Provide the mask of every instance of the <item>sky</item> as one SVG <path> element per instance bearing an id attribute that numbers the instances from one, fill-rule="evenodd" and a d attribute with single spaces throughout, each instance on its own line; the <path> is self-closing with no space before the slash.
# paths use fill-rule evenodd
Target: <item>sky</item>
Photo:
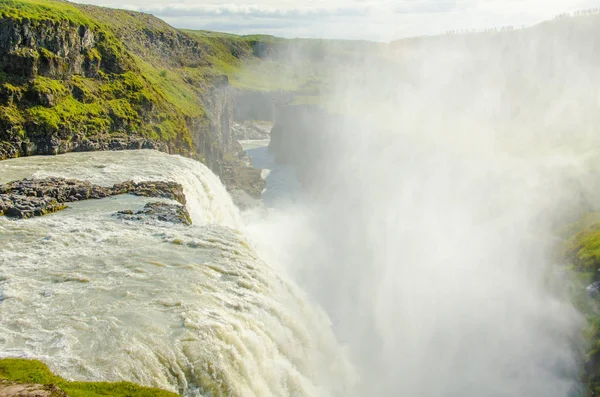
<path id="1" fill-rule="evenodd" d="M 213 30 L 241 34 L 270 34 L 283 37 L 295 37 L 357 39 L 384 41 L 416 36 L 442 34 L 450 30 L 481 29 L 511 25 L 516 27 L 529 26 L 552 18 L 561 13 L 590 8 L 600 7 L 600 0 L 305 0 L 301 1 L 295 0 L 208 0 L 199 2 L 194 0 L 77 0 L 77 2 L 140 11 L 150 13 L 179 28 Z"/>

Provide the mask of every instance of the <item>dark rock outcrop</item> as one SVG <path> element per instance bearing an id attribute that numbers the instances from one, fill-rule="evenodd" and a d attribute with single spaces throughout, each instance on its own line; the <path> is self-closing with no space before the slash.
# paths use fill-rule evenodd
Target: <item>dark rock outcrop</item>
<path id="1" fill-rule="evenodd" d="M 263 191 L 266 186 L 266 181 L 261 177 L 262 170 L 260 169 L 241 165 L 225 169 L 223 173 L 222 178 L 226 185 L 232 186 L 229 192 L 239 191 L 243 191 L 251 197 L 256 199 L 260 199 Z"/>
<path id="2" fill-rule="evenodd" d="M 186 198 L 181 185 L 175 182 L 163 182 L 159 181 L 155 182 L 143 182 L 137 183 L 130 181 L 122 183 L 112 186 L 112 195 L 125 194 L 131 194 L 139 196 L 165 198 L 174 200 L 185 206 L 186 204 Z"/>
<path id="3" fill-rule="evenodd" d="M 67 206 L 59 202 L 55 198 L 47 197 L 35 197 L 16 194 L 0 194 L 0 215 L 4 215 L 8 217 L 25 219 L 36 216 L 40 216 L 59 211 L 65 209 Z"/>
<path id="4" fill-rule="evenodd" d="M 590 297 L 597 297 L 600 293 L 600 280 L 599 282 L 595 282 L 586 287 L 586 291 Z"/>
<path id="5" fill-rule="evenodd" d="M 167 198 L 178 201 L 184 206 L 187 202 L 181 185 L 175 182 L 148 181 L 137 183 L 130 181 L 117 184 L 111 187 L 106 187 L 90 183 L 92 182 L 52 177 L 43 179 L 26 179 L 10 182 L 0 186 L 0 194 L 53 198 L 62 203 L 67 202 L 72 202 L 90 199 L 97 199 L 122 194 L 131 194 L 141 196 Z"/>
<path id="6" fill-rule="evenodd" d="M 157 221 L 168 222 L 177 224 L 192 225 L 192 220 L 185 206 L 159 202 L 153 202 L 145 205 L 144 209 L 140 211 L 134 212 L 129 210 L 120 211 L 114 215 L 120 219 L 134 221 L 141 221 L 145 222 L 159 220 Z"/>
<path id="7" fill-rule="evenodd" d="M 95 49 L 98 39 L 89 26 L 74 26 L 65 20 L 61 21 L 46 20 L 44 24 L 36 25 L 31 21 L 5 18 L 0 20 L 0 55 L 0 69 L 7 73 L 27 77 L 32 77 L 39 75 L 55 78 L 66 78 L 74 74 L 80 74 L 88 76 L 96 76 L 100 69 L 99 56 Z"/>
<path id="8" fill-rule="evenodd" d="M 63 203 L 73 202 L 91 199 L 98 199 L 121 194 L 130 194 L 139 196 L 165 198 L 177 201 L 184 207 L 186 203 L 186 198 L 181 185 L 174 182 L 148 181 L 137 183 L 130 181 L 117 184 L 111 187 L 96 185 L 89 182 L 62 178 L 47 178 L 43 179 L 26 179 L 7 183 L 0 186 L 0 215 L 16 218 L 29 218 L 35 216 L 40 216 L 67 208 Z"/>

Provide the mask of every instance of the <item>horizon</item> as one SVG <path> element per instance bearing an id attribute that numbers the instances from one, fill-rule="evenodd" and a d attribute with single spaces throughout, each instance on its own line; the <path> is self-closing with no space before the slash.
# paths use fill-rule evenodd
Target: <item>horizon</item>
<path id="1" fill-rule="evenodd" d="M 210 3 L 198 4 L 191 0 L 179 0 L 166 4 L 157 0 L 129 0 L 125 3 L 115 0 L 76 0 L 73 2 L 150 13 L 179 29 L 206 30 L 243 35 L 264 34 L 287 38 L 363 40 L 385 42 L 417 37 L 442 35 L 450 31 L 477 31 L 512 26 L 516 28 L 529 27 L 554 18 L 558 15 L 593 8 L 600 7 L 600 0 L 505 0 L 407 0 L 403 1 L 381 0 L 374 1 L 362 0 L 353 0 L 346 2 L 335 0 L 310 1 L 298 6 L 290 0 L 269 0 L 258 4 L 240 0 L 214 0 Z"/>

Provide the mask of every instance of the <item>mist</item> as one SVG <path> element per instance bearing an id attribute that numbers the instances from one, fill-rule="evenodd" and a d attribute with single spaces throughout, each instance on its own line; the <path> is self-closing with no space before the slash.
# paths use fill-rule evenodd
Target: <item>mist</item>
<path id="1" fill-rule="evenodd" d="M 407 40 L 391 43 L 379 52 L 366 52 L 345 61 L 330 60 L 325 90 L 317 107 L 296 108 L 295 134 L 283 132 L 276 142 L 280 160 L 295 163 L 303 194 L 248 225 L 251 237 L 270 261 L 285 269 L 329 315 L 338 339 L 347 351 L 358 375 L 354 396 L 579 396 L 578 373 L 582 362 L 576 350 L 581 344 L 582 317 L 572 305 L 567 289 L 569 278 L 554 252 L 560 228 L 597 207 L 600 164 L 596 131 L 599 115 L 598 76 L 594 71 L 598 56 L 594 15 L 558 20 L 522 30 Z"/>

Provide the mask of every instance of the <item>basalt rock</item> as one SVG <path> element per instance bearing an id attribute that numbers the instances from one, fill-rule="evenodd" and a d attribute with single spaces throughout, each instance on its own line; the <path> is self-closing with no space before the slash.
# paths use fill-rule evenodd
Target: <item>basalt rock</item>
<path id="1" fill-rule="evenodd" d="M 25 179 L 0 185 L 0 215 L 16 218 L 29 218 L 35 216 L 40 216 L 67 208 L 64 203 L 93 199 L 98 199 L 121 194 L 131 194 L 139 196 L 165 198 L 174 200 L 185 206 L 186 198 L 181 185 L 174 182 L 151 181 L 139 182 L 128 181 L 108 187 L 93 184 L 87 181 L 51 177 L 43 179 Z"/>
<path id="2" fill-rule="evenodd" d="M 596 282 L 586 287 L 586 291 L 590 297 L 598 297 L 599 294 L 600 296 L 600 282 Z"/>
<path id="3" fill-rule="evenodd" d="M 8 217 L 24 219 L 30 218 L 36 216 L 40 216 L 66 209 L 66 205 L 62 204 L 55 199 L 50 197 L 41 197 L 5 194 L 0 194 L 0 215 L 4 215 Z"/>
<path id="4" fill-rule="evenodd" d="M 117 184 L 112 187 L 112 195 L 123 194 L 131 194 L 139 196 L 167 198 L 177 201 L 183 205 L 186 205 L 186 198 L 181 185 L 174 182 L 162 182 L 158 181 L 154 182 L 143 182 L 137 183 L 130 181 L 128 181 L 123 183 Z"/>
<path id="5" fill-rule="evenodd" d="M 51 177 L 43 179 L 25 179 L 18 181 L 14 181 L 0 186 L 0 194 L 9 195 L 13 197 L 17 196 L 38 198 L 53 199 L 61 203 L 103 198 L 112 195 L 112 189 L 93 184 L 86 181 L 82 181 Z"/>
<path id="6" fill-rule="evenodd" d="M 160 202 L 153 202 L 145 205 L 144 209 L 140 211 L 134 212 L 130 210 L 120 211 L 115 214 L 116 217 L 123 220 L 148 222 L 159 220 L 157 221 L 168 222 L 177 224 L 192 225 L 192 220 L 185 206 Z"/>

